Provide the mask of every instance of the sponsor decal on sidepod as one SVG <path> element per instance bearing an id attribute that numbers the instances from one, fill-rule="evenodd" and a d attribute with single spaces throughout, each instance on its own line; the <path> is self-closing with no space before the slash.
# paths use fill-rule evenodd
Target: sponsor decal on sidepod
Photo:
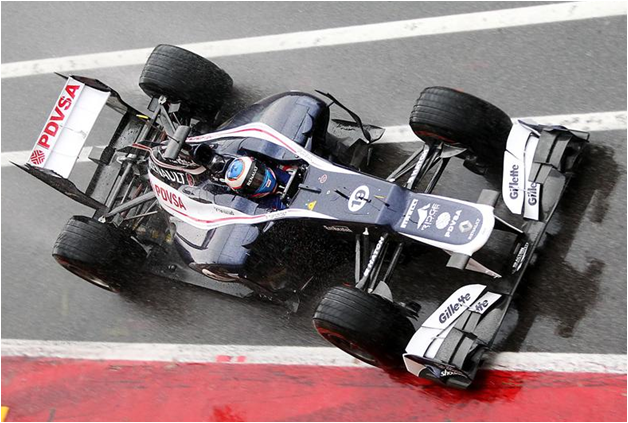
<path id="1" fill-rule="evenodd" d="M 185 206 L 181 197 L 164 189 L 160 187 L 156 184 L 153 184 L 153 186 L 156 196 L 161 198 L 164 201 L 179 209 L 184 210 L 188 210 Z"/>

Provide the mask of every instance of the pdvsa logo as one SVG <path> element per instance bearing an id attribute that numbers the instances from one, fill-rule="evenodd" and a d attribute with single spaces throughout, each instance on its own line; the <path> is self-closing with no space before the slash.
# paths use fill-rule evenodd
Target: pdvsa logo
<path id="1" fill-rule="evenodd" d="M 39 150 L 34 150 L 31 155 L 29 159 L 30 162 L 36 165 L 41 165 L 45 160 L 45 153 Z"/>
<path id="2" fill-rule="evenodd" d="M 181 197 L 176 194 L 170 192 L 165 189 L 158 186 L 158 185 L 154 184 L 154 190 L 157 197 L 179 209 L 186 210 L 188 209 L 185 206 Z"/>
<path id="3" fill-rule="evenodd" d="M 446 231 L 445 236 L 446 237 L 451 237 L 451 233 L 453 232 L 458 221 L 461 215 L 462 209 L 458 209 L 454 214 L 449 223 L 449 225 Z"/>
<path id="4" fill-rule="evenodd" d="M 62 95 L 59 99 L 52 112 L 36 145 L 48 150 L 51 146 L 51 142 L 57 135 L 60 129 L 60 125 L 67 117 L 66 112 L 72 105 L 77 93 L 81 87 L 80 85 L 72 85 L 68 84 L 65 88 L 65 93 L 68 95 Z"/>

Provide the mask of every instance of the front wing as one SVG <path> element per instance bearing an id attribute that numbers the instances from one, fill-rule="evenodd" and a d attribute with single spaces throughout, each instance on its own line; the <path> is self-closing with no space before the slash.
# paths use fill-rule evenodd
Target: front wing
<path id="1" fill-rule="evenodd" d="M 527 177 L 522 185 L 526 199 L 531 198 L 525 188 L 542 183 L 542 189 L 536 196 L 539 207 L 533 218 L 526 218 L 521 229 L 511 228 L 517 235 L 511 251 L 507 274 L 489 289 L 483 285 L 466 285 L 457 290 L 423 323 L 408 344 L 403 358 L 408 371 L 418 376 L 437 381 L 446 385 L 458 388 L 466 388 L 471 384 L 483 360 L 484 353 L 491 348 L 516 290 L 531 259 L 554 213 L 568 182 L 574 173 L 586 146 L 588 134 L 569 130 L 565 128 L 524 124 L 537 133 L 538 145 L 529 153 Z M 525 212 L 523 205 L 518 210 Z"/>

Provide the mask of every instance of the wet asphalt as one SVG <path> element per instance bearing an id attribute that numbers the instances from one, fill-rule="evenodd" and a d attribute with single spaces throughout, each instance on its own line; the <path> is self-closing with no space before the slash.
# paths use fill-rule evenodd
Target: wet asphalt
<path id="1" fill-rule="evenodd" d="M 228 114 L 261 97 L 289 89 L 329 91 L 360 114 L 369 123 L 385 126 L 405 124 L 414 101 L 424 86 L 439 85 L 453 86 L 491 101 L 513 116 L 546 115 L 613 111 L 626 109 L 626 16 L 312 49 L 218 58 L 214 61 L 229 72 L 235 81 L 235 92 L 227 107 Z M 284 345 L 325 345 L 312 329 L 310 318 L 315 289 L 298 314 L 260 300 L 234 298 L 192 286 L 157 280 L 122 297 L 99 290 L 63 270 L 50 256 L 52 245 L 69 216 L 90 212 L 15 168 L 3 167 L 1 172 L 2 334 L 3 338 L 98 341 Z M 589 153 L 581 172 L 570 186 L 534 263 L 528 272 L 504 325 L 511 335 L 502 337 L 500 348 L 511 351 L 626 353 L 626 131 L 592 132 Z M 114 7 L 101 3 L 2 3 L 2 63 L 152 46 L 161 43 L 187 43 L 515 7 L 519 3 L 289 3 L 119 3 Z M 30 149 L 63 83 L 54 74 L 2 79 L 2 153 Z M 393 281 L 393 291 L 422 300 L 427 314 L 460 285 L 475 278 L 443 267 L 447 259 L 437 252 L 402 264 Z M 114 87 L 130 104 L 143 109 L 147 100 L 137 85 L 141 65 L 84 71 Z M 446 173 L 436 193 L 474 201 L 485 182 L 455 163 Z M 412 144 L 378 146 L 374 172 L 382 177 L 411 151 Z M 106 112 L 87 142 L 93 145 L 106 143 L 116 115 Z M 73 178 L 84 187 L 95 167 L 88 163 L 76 165 Z M 348 266 L 329 278 L 341 280 L 352 271 Z"/>

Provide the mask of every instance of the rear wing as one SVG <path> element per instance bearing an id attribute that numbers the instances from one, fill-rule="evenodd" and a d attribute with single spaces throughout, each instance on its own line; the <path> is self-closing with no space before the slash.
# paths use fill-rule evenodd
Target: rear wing
<path id="1" fill-rule="evenodd" d="M 120 166 L 111 166 L 115 151 L 135 141 L 145 123 L 139 118 L 140 112 L 124 102 L 116 91 L 98 80 L 79 76 L 67 76 L 59 74 L 66 82 L 25 164 L 13 164 L 44 182 L 65 195 L 93 209 L 105 209 L 104 205 L 111 188 L 111 181 L 117 177 Z M 90 182 L 86 192 L 82 192 L 68 179 L 95 123 L 105 105 L 123 115 L 109 143 L 104 147 L 92 147 L 89 157 L 92 161 L 99 165 Z"/>
<path id="2" fill-rule="evenodd" d="M 46 122 L 30 155 L 27 164 L 36 167 L 50 170 L 64 178 L 68 178 L 91 130 L 102 109 L 110 96 L 110 91 L 98 90 L 72 78 L 68 78 L 66 83 Z"/>

